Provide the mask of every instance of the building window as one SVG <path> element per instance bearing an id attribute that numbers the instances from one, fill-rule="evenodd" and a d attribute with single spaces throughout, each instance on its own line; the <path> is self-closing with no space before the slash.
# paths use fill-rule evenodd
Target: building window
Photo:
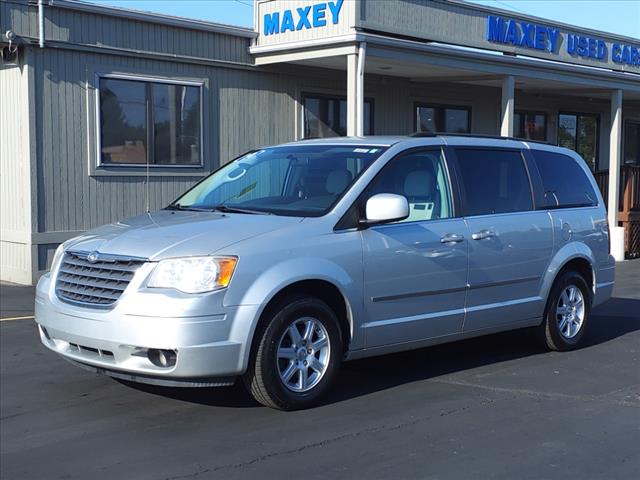
<path id="1" fill-rule="evenodd" d="M 541 112 L 525 111 L 516 111 L 514 115 L 514 136 L 517 138 L 542 141 L 546 141 L 547 137 L 546 126 L 546 114 Z"/>
<path id="2" fill-rule="evenodd" d="M 640 165 L 640 121 L 632 121 L 628 120 L 625 124 L 624 137 L 624 151 L 623 156 L 625 164 L 631 164 Z"/>
<path id="3" fill-rule="evenodd" d="M 337 97 L 321 95 L 306 95 L 303 97 L 304 119 L 304 138 L 347 136 L 347 104 L 346 97 Z M 363 129 L 364 135 L 373 135 L 373 102 L 369 99 L 365 99 L 363 107 L 364 109 L 364 120 Z"/>
<path id="4" fill-rule="evenodd" d="M 416 129 L 418 132 L 437 133 L 469 133 L 471 129 L 470 121 L 471 117 L 471 109 L 467 107 L 430 105 L 422 104 L 416 104 Z"/>
<path id="5" fill-rule="evenodd" d="M 598 146 L 599 124 L 599 117 L 593 114 L 567 113 L 560 113 L 558 124 L 558 145 L 574 150 L 587 162 L 592 171 L 597 170 L 598 160 Z"/>
<path id="6" fill-rule="evenodd" d="M 99 82 L 99 109 L 100 161 L 101 165 L 200 166 L 202 162 L 201 85 L 127 79 L 111 77 L 100 77 Z"/>

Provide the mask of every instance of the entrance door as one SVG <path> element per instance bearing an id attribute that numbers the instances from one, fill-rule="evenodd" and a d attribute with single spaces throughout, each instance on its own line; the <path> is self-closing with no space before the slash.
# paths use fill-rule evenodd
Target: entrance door
<path id="1" fill-rule="evenodd" d="M 366 348 L 414 341 L 461 332 L 463 320 L 467 270 L 467 250 L 466 227 L 462 219 L 453 217 L 453 206 L 446 166 L 440 149 L 410 151 L 393 160 L 373 181 L 364 198 L 380 193 L 392 193 L 404 195 L 408 200 L 410 207 L 410 217 L 400 222 L 372 227 L 362 231 L 365 304 L 367 319 L 365 326 Z"/>
<path id="2" fill-rule="evenodd" d="M 623 154 L 624 164 L 640 165 L 640 121 L 634 121 L 628 120 L 625 122 L 624 137 L 624 149 Z"/>

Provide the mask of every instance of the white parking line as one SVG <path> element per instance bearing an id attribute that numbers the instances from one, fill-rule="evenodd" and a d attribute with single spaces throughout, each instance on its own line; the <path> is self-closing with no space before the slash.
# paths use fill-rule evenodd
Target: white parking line
<path id="1" fill-rule="evenodd" d="M 23 316 L 19 317 L 14 317 L 0 318 L 0 322 L 7 321 L 27 320 L 36 318 L 33 316 Z"/>

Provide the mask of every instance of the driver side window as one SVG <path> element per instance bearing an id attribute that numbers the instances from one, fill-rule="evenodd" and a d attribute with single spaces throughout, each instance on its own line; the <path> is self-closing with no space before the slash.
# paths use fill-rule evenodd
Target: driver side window
<path id="1" fill-rule="evenodd" d="M 368 197 L 381 193 L 391 193 L 405 196 L 409 204 L 409 216 L 400 222 L 414 222 L 448 218 L 452 216 L 452 207 L 451 197 L 445 165 L 441 150 L 422 150 L 409 152 L 391 161 L 373 181 L 369 188 Z"/>

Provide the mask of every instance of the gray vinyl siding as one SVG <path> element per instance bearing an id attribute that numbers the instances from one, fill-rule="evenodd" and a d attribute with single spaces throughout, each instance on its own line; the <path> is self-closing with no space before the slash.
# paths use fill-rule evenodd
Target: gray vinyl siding
<path id="1" fill-rule="evenodd" d="M 12 30 L 18 37 L 37 37 L 38 33 L 37 16 L 36 17 L 37 7 L 29 6 L 26 0 L 0 0 L 0 31 L 3 35 L 7 30 Z"/>
<path id="2" fill-rule="evenodd" d="M 183 59 L 197 59 L 248 64 L 254 63 L 248 52 L 250 39 L 233 35 L 206 31 L 135 20 L 104 14 L 45 6 L 45 42 L 51 42 L 55 46 L 62 42 L 69 48 L 79 48 L 98 47 L 112 53 L 127 52 L 151 56 L 174 57 L 179 61 Z M 25 40 L 38 41 L 38 28 L 37 5 L 28 6 L 26 1 L 14 0 L 0 0 L 0 24 L 3 32 L 10 29 Z"/>

